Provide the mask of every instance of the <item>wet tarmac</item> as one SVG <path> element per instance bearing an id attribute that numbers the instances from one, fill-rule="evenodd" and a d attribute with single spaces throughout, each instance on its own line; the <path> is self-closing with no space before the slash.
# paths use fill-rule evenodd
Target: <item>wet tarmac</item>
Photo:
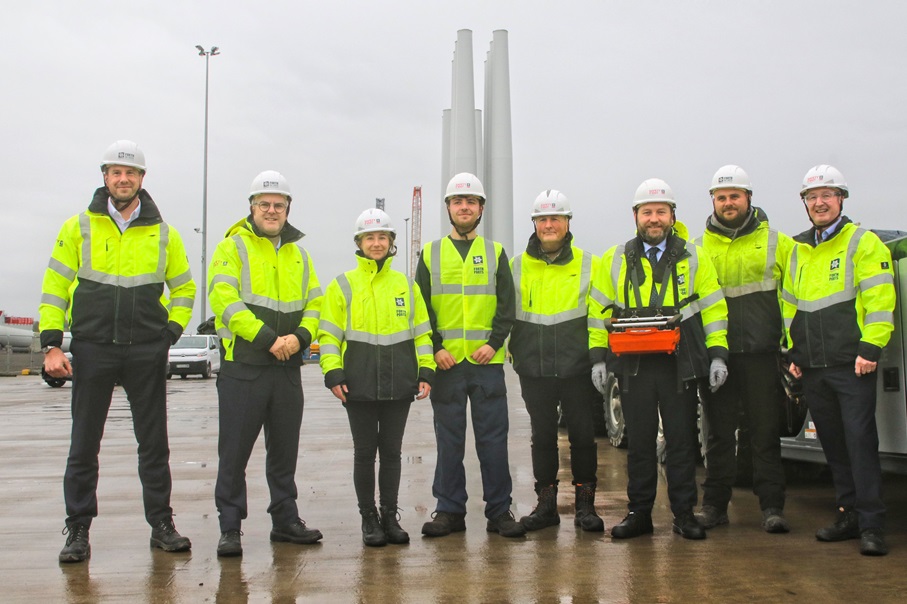
<path id="1" fill-rule="evenodd" d="M 250 515 L 243 527 L 244 557 L 218 560 L 215 550 L 219 532 L 213 497 L 217 463 L 217 409 L 215 380 L 178 379 L 168 382 L 175 524 L 194 543 L 191 553 L 170 554 L 148 548 L 150 530 L 143 518 L 131 419 L 122 389 L 116 389 L 101 452 L 100 513 L 91 528 L 92 558 L 86 564 L 60 565 L 56 557 L 64 542 L 62 480 L 69 439 L 69 385 L 53 390 L 35 376 L 0 377 L 0 515 L 2 602 L 578 602 L 904 602 L 907 598 L 907 478 L 886 475 L 890 556 L 870 559 L 858 554 L 858 542 L 818 543 L 813 532 L 833 519 L 833 491 L 827 479 L 791 479 L 786 512 L 794 530 L 788 535 L 768 535 L 759 528 L 761 518 L 755 497 L 745 488 L 736 488 L 729 512 L 731 526 L 714 528 L 704 542 L 687 541 L 672 533 L 663 476 L 654 513 L 655 534 L 624 542 L 573 528 L 567 436 L 561 434 L 561 525 L 515 540 L 486 533 L 478 465 L 473 448 L 467 454 L 468 503 L 467 532 L 436 539 L 421 538 L 420 529 L 435 507 L 430 485 L 436 456 L 429 403 L 413 404 L 403 447 L 404 461 L 400 495 L 403 526 L 413 536 L 410 545 L 364 548 L 351 480 L 352 445 L 345 413 L 322 384 L 317 366 L 302 369 L 306 399 L 297 477 L 301 516 L 325 535 L 316 547 L 269 543 L 263 438 L 257 446 L 248 470 Z M 510 452 L 516 517 L 530 513 L 535 502 L 529 450 L 529 423 L 515 374 L 506 368 L 511 408 Z M 599 442 L 599 488 L 596 503 L 609 528 L 625 515 L 625 451 L 612 448 L 603 437 Z"/>

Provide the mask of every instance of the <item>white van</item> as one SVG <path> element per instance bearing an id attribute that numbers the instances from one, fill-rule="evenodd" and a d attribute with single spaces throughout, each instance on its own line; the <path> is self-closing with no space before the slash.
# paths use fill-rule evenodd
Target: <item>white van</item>
<path id="1" fill-rule="evenodd" d="M 214 335 L 189 335 L 183 334 L 176 343 L 171 346 L 169 353 L 169 360 L 168 379 L 175 375 L 180 375 L 183 379 L 188 375 L 197 374 L 207 379 L 220 370 L 221 358 L 218 337 Z"/>

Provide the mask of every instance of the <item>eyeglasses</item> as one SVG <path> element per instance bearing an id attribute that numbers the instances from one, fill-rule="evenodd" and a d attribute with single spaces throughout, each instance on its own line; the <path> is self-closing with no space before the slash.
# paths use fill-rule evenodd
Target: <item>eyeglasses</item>
<path id="1" fill-rule="evenodd" d="M 815 204 L 820 198 L 823 202 L 827 202 L 839 196 L 840 193 L 826 191 L 820 194 L 816 193 L 812 193 L 805 196 L 805 201 L 809 204 Z"/>
<path id="2" fill-rule="evenodd" d="M 260 201 L 258 202 L 254 202 L 252 205 L 256 207 L 263 212 L 267 212 L 273 209 L 276 213 L 281 214 L 285 212 L 288 208 L 288 204 L 284 202 L 278 202 L 272 203 L 264 201 Z"/>

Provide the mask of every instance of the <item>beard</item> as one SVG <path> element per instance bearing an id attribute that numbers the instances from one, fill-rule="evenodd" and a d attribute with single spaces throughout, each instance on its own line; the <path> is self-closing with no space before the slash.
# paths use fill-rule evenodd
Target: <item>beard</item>
<path id="1" fill-rule="evenodd" d="M 670 231 L 670 227 L 665 227 L 667 228 L 657 230 L 653 229 L 638 229 L 638 233 L 641 239 L 646 243 L 652 246 L 658 245 L 665 240 Z"/>

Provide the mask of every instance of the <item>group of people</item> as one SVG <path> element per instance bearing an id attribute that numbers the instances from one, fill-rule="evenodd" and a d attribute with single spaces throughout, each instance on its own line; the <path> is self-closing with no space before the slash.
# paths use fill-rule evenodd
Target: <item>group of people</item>
<path id="1" fill-rule="evenodd" d="M 834 478 L 838 517 L 815 535 L 821 542 L 859 538 L 865 555 L 887 554 L 875 414 L 876 364 L 893 328 L 895 294 L 890 253 L 874 234 L 854 225 L 842 212 L 849 190 L 839 171 L 823 164 L 809 170 L 799 192 L 813 227 L 793 239 L 771 228 L 764 211 L 753 205 L 751 180 L 738 165 L 719 168 L 709 188 L 714 208 L 696 242 L 677 218 L 673 190 L 660 178 L 643 181 L 631 203 L 637 234 L 599 257 L 576 246 L 569 226 L 574 213 L 565 194 L 543 190 L 531 207 L 533 231 L 523 252 L 509 260 L 502 246 L 477 234 L 487 200 L 481 181 L 471 173 L 455 174 L 444 193 L 451 234 L 423 246 L 414 280 L 391 268 L 397 234 L 389 215 L 373 207 L 357 217 L 354 233 L 356 265 L 322 290 L 300 231 L 288 222 L 293 197 L 285 176 L 270 169 L 255 176 L 249 194 L 249 214 L 232 225 L 211 259 L 209 297 L 224 358 L 217 383 L 219 406 L 218 469 L 215 496 L 221 530 L 217 556 L 242 555 L 241 524 L 247 516 L 246 469 L 254 444 L 264 428 L 273 541 L 312 545 L 323 536 L 299 517 L 295 473 L 304 403 L 300 371 L 303 351 L 317 339 L 324 382 L 347 412 L 353 443 L 353 480 L 366 546 L 408 543 L 398 505 L 402 441 L 411 402 L 430 397 L 438 452 L 432 489 L 437 505 L 421 534 L 435 538 L 466 530 L 467 493 L 464 463 L 468 411 L 472 422 L 482 481 L 487 531 L 511 538 L 558 524 L 558 409 L 567 423 L 576 528 L 595 533 L 606 529 L 595 508 L 597 462 L 593 412 L 613 380 L 619 385 L 628 438 L 628 514 L 610 533 L 617 540 L 653 533 L 652 513 L 658 480 L 656 438 L 660 424 L 665 434 L 668 493 L 675 532 L 688 539 L 704 539 L 707 530 L 726 523 L 736 469 L 736 432 L 742 416 L 753 452 L 753 490 L 759 499 L 763 528 L 770 533 L 788 533 L 775 387 L 782 348 L 789 349 L 790 372 L 800 379 Z M 97 512 L 98 452 L 115 382 L 123 385 L 133 414 L 146 519 L 152 528 L 150 545 L 168 551 L 187 551 L 192 543 L 174 527 L 166 418 L 167 351 L 190 321 L 196 291 L 180 235 L 166 223 L 142 184 L 146 169 L 144 153 L 132 141 L 117 141 L 104 152 L 101 165 L 104 180 L 86 211 L 67 220 L 60 231 L 43 282 L 40 312 L 45 368 L 51 376 L 73 375 L 71 446 L 64 479 L 66 542 L 58 560 L 76 563 L 90 558 L 89 529 Z M 531 454 L 537 504 L 527 516 L 514 518 L 507 442 L 509 425 L 504 369 L 508 348 L 531 422 Z M 703 506 L 696 514 L 696 392 L 701 394 L 709 426 Z M 71 363 L 60 349 L 66 325 L 72 331 Z"/>

